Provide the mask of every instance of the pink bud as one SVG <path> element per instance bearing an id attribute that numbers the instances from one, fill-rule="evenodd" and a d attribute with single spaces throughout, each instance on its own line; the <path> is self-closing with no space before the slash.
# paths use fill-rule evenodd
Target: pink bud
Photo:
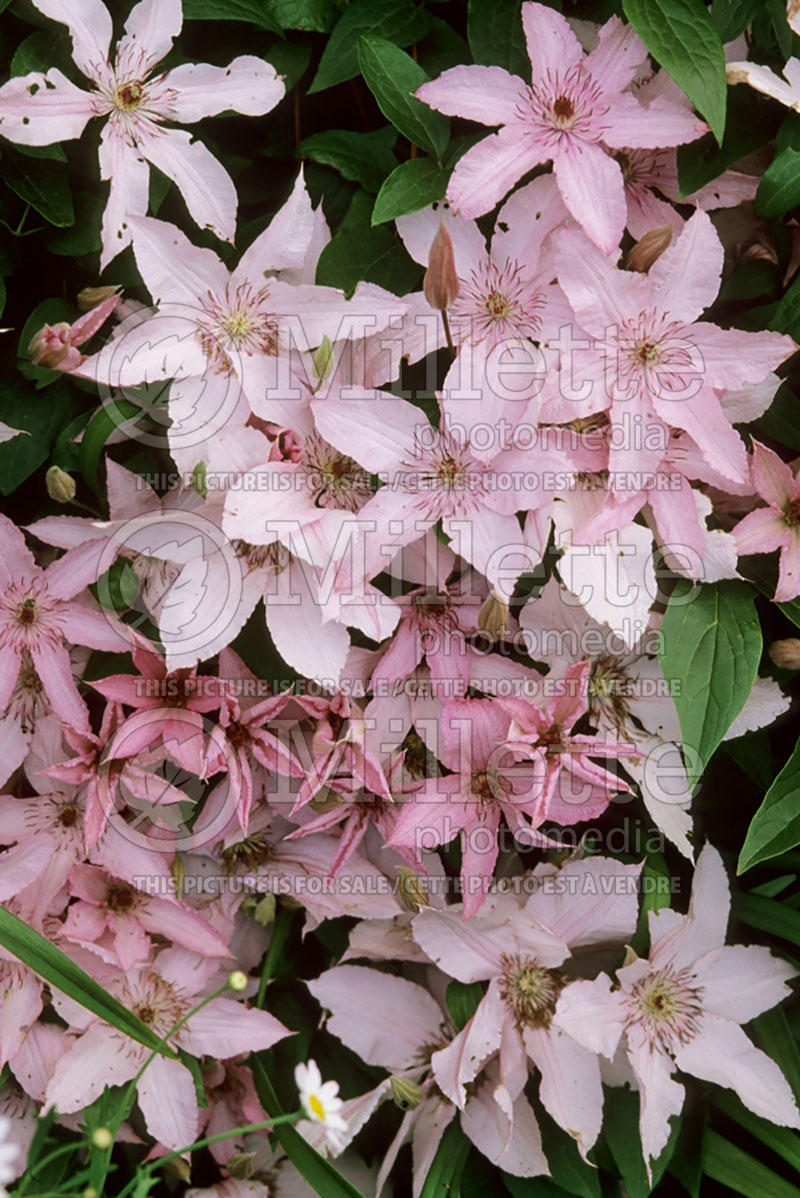
<path id="1" fill-rule="evenodd" d="M 79 351 L 71 346 L 71 326 L 64 321 L 54 326 L 46 325 L 36 333 L 29 345 L 28 352 L 33 364 L 51 369 L 70 370 L 80 363 L 82 356 Z"/>
<path id="2" fill-rule="evenodd" d="M 673 236 L 673 230 L 671 225 L 666 225 L 647 232 L 632 248 L 627 256 L 626 265 L 627 269 L 638 272 L 646 273 L 654 263 L 669 246 Z"/>
<path id="3" fill-rule="evenodd" d="M 428 265 L 423 282 L 424 295 L 431 307 L 440 311 L 445 311 L 451 307 L 457 297 L 459 290 L 459 283 L 456 271 L 452 241 L 442 222 L 431 245 Z"/>

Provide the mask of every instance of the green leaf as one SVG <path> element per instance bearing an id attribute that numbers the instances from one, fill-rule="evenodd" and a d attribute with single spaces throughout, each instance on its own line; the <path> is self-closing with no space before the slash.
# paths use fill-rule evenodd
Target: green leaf
<path id="1" fill-rule="evenodd" d="M 447 1128 L 442 1138 L 423 1185 L 420 1198 L 456 1198 L 459 1192 L 459 1182 L 470 1148 L 470 1141 L 466 1138 L 457 1121 L 453 1121 Z"/>
<path id="2" fill-rule="evenodd" d="M 467 983 L 462 983 L 456 980 L 451 980 L 446 987 L 445 998 L 448 1010 L 456 1029 L 459 1033 L 474 1014 L 484 995 L 484 988 L 479 982 Z"/>
<path id="3" fill-rule="evenodd" d="M 766 932 L 800 946 L 800 914 L 782 903 L 751 894 L 744 894 L 737 897 L 734 914 L 744 923 L 759 930 Z"/>
<path id="4" fill-rule="evenodd" d="M 298 29 L 325 33 L 330 32 L 334 26 L 343 6 L 342 0 L 268 0 L 268 8 L 271 16 L 281 29 Z"/>
<path id="5" fill-rule="evenodd" d="M 149 1027 L 111 995 L 96 981 L 46 938 L 5 908 L 0 907 L 0 944 L 54 987 L 128 1036 L 151 1050 L 160 1046 L 159 1038 Z M 162 1055 L 173 1056 L 170 1050 L 162 1047 Z"/>
<path id="6" fill-rule="evenodd" d="M 769 325 L 770 329 L 792 335 L 800 331 L 800 273 L 794 280 L 779 302 L 777 309 Z"/>
<path id="7" fill-rule="evenodd" d="M 734 40 L 742 34 L 757 14 L 761 6 L 762 0 L 713 0 L 711 8 L 711 16 L 723 44 Z"/>
<path id="8" fill-rule="evenodd" d="M 542 1125 L 542 1137 L 553 1182 L 563 1191 L 578 1198 L 601 1198 L 601 1188 L 597 1169 L 591 1166 L 581 1158 L 575 1139 L 551 1120 L 545 1121 L 541 1115 Z M 531 1195 L 537 1192 L 531 1187 Z"/>
<path id="9" fill-rule="evenodd" d="M 628 20 L 642 39 L 655 60 L 665 68 L 708 122 L 717 141 L 721 145 L 726 121 L 727 84 L 725 59 L 722 41 L 702 0 L 623 0 L 623 9 Z"/>
<path id="10" fill-rule="evenodd" d="M 306 72 L 312 57 L 313 49 L 310 44 L 289 41 L 282 39 L 276 39 L 262 55 L 284 79 L 287 93 L 296 85 Z"/>
<path id="11" fill-rule="evenodd" d="M 272 1133 L 299 1173 L 322 1198 L 362 1198 L 360 1192 L 344 1178 L 332 1164 L 313 1149 L 290 1124 L 276 1126 Z M 259 1099 L 269 1117 L 276 1118 L 284 1113 L 259 1054 L 252 1054 L 250 1062 Z"/>
<path id="12" fill-rule="evenodd" d="M 245 22 L 273 32 L 280 32 L 280 27 L 271 15 L 271 6 L 259 0 L 183 0 L 183 10 L 184 20 L 212 20 Z"/>
<path id="13" fill-rule="evenodd" d="M 752 593 L 744 584 L 729 581 L 696 587 L 687 580 L 676 585 L 661 625 L 662 647 L 660 661 L 664 676 L 676 685 L 675 702 L 684 742 L 692 751 L 686 763 L 688 776 L 696 781 L 751 692 L 762 650 L 762 635 Z"/>
<path id="14" fill-rule="evenodd" d="M 797 413 L 800 402 L 791 387 L 784 383 L 779 388 L 768 410 L 754 424 L 760 432 L 786 446 L 800 450 L 800 422 L 797 418 Z"/>
<path id="15" fill-rule="evenodd" d="M 653 1186 L 649 1183 L 638 1133 L 640 1095 L 624 1087 L 614 1087 L 604 1089 L 604 1130 L 611 1153 L 621 1174 L 625 1189 L 630 1198 L 646 1198 L 665 1172 L 676 1144 L 681 1124 L 681 1116 L 670 1119 L 670 1135 L 667 1144 L 658 1158 L 652 1162 Z"/>
<path id="16" fill-rule="evenodd" d="M 678 163 L 680 195 L 687 196 L 712 181 L 742 158 L 763 146 L 776 131 L 781 119 L 775 111 L 775 105 L 746 86 L 736 86 L 729 89 L 724 141 L 720 147 L 711 133 L 678 149 Z"/>
<path id="17" fill-rule="evenodd" d="M 649 925 L 648 912 L 671 906 L 672 874 L 662 854 L 658 852 L 652 852 L 647 856 L 642 869 L 640 886 L 642 894 L 641 904 L 636 931 L 630 942 L 633 949 L 640 956 L 646 955 L 649 939 Z"/>
<path id="18" fill-rule="evenodd" d="M 702 1157 L 704 1174 L 736 1193 L 751 1198 L 800 1198 L 800 1189 L 785 1180 L 712 1129 L 708 1127 L 704 1133 Z"/>
<path id="19" fill-rule="evenodd" d="M 724 749 L 728 755 L 762 791 L 767 791 L 774 777 L 771 748 L 768 735 L 763 728 L 724 742 Z"/>
<path id="20" fill-rule="evenodd" d="M 358 39 L 363 35 L 371 35 L 386 40 L 398 47 L 404 47 L 424 37 L 429 27 L 429 18 L 425 9 L 406 0 L 351 0 L 335 26 L 322 55 L 316 75 L 307 94 L 318 92 L 354 77 L 359 73 Z"/>
<path id="21" fill-rule="evenodd" d="M 102 407 L 94 415 L 88 425 L 81 441 L 79 460 L 81 472 L 85 480 L 95 494 L 100 494 L 99 466 L 101 454 L 110 435 L 128 419 L 141 414 L 141 409 L 129 400 L 122 399 L 115 402 L 110 408 Z"/>
<path id="22" fill-rule="evenodd" d="M 783 1007 L 776 1007 L 765 1012 L 752 1021 L 751 1027 L 759 1047 L 778 1064 L 791 1088 L 796 1100 L 800 1103 L 800 1050 Z"/>
<path id="23" fill-rule="evenodd" d="M 374 199 L 362 189 L 354 197 L 342 223 L 331 241 L 323 250 L 317 266 L 316 279 L 317 283 L 341 288 L 350 295 L 361 280 L 377 283 L 396 294 L 405 294 L 415 286 L 422 274 L 422 268 L 411 260 L 394 229 L 388 226 L 371 227 L 370 220 Z"/>
<path id="24" fill-rule="evenodd" d="M 0 494 L 9 495 L 37 470 L 48 459 L 53 445 L 61 430 L 77 417 L 81 404 L 79 398 L 64 387 L 57 387 L 45 397 L 33 397 L 22 388 L 7 387 L 0 392 L 0 419 L 11 427 L 24 430 L 23 434 L 0 444 Z"/>
<path id="25" fill-rule="evenodd" d="M 410 56 L 387 40 L 373 36 L 362 36 L 358 42 L 358 61 L 361 71 L 383 114 L 404 136 L 440 161 L 449 141 L 450 125 L 449 119 L 421 102 L 413 94 L 428 78 L 427 74 Z"/>
<path id="26" fill-rule="evenodd" d="M 397 139 L 396 131 L 389 125 L 375 132 L 367 133 L 333 129 L 313 135 L 303 140 L 297 148 L 297 157 L 309 158 L 316 162 L 333 167 L 339 171 L 343 177 L 361 184 L 367 191 L 378 192 L 384 180 L 398 165 L 392 149 Z"/>
<path id="27" fill-rule="evenodd" d="M 32 72 L 45 72 L 54 67 L 59 67 L 64 73 L 69 73 L 71 61 L 70 40 L 63 25 L 56 29 L 38 30 L 27 37 L 18 45 L 11 59 L 10 68 L 11 76 L 27 75 Z"/>
<path id="28" fill-rule="evenodd" d="M 776 155 L 762 177 L 755 199 L 757 214 L 769 218 L 781 215 L 800 202 L 800 152 L 788 146 Z"/>
<path id="29" fill-rule="evenodd" d="M 727 1090 L 714 1091 L 713 1100 L 714 1105 L 787 1162 L 800 1172 L 800 1143 L 796 1131 L 776 1125 L 748 1110 L 736 1095 Z"/>
<path id="30" fill-rule="evenodd" d="M 750 824 L 741 851 L 737 868 L 739 874 L 800 844 L 800 741 L 788 761 L 768 790 L 762 803 Z"/>
<path id="31" fill-rule="evenodd" d="M 377 196 L 371 219 L 372 225 L 378 225 L 416 211 L 444 197 L 450 172 L 441 169 L 432 158 L 414 158 L 400 164 L 384 182 Z"/>
<path id="32" fill-rule="evenodd" d="M 104 196 L 79 190 L 72 193 L 76 217 L 74 224 L 64 229 L 52 228 L 43 236 L 46 247 L 51 253 L 72 258 L 77 258 L 87 254 L 100 252 L 101 246 L 101 231 L 102 217 L 106 202 Z"/>
<path id="33" fill-rule="evenodd" d="M 40 159 L 21 154 L 5 146 L 3 162 L 3 180 L 24 202 L 29 204 L 51 224 L 60 227 L 72 226 L 75 219 L 66 164 L 49 158 Z"/>
<path id="34" fill-rule="evenodd" d="M 531 70 L 521 19 L 521 0 L 469 0 L 467 16 L 467 37 L 474 62 L 479 65 L 498 65 L 515 75 L 529 79 Z"/>

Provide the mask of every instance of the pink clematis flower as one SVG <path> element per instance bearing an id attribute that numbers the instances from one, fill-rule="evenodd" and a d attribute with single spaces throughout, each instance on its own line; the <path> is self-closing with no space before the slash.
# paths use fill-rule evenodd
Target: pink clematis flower
<path id="1" fill-rule="evenodd" d="M 580 385 L 588 395 L 589 412 L 608 407 L 611 422 L 632 430 L 624 446 L 610 451 L 610 468 L 615 471 L 656 469 L 663 457 L 669 427 L 683 430 L 691 436 L 708 465 L 739 484 L 746 477 L 747 460 L 743 442 L 725 414 L 718 392 L 758 384 L 797 347 L 791 338 L 777 333 L 725 329 L 698 318 L 717 298 L 724 256 L 722 244 L 707 214 L 699 209 L 646 275 L 615 269 L 579 230 L 564 230 L 556 257 L 560 283 L 572 305 L 577 323 L 594 340 L 578 342 L 572 386 Z M 655 431 L 661 424 L 665 437 L 652 440 L 652 446 L 636 444 L 635 429 L 638 420 Z M 561 414 L 549 413 L 551 419 L 573 420 L 578 404 L 562 387 Z"/>
<path id="2" fill-rule="evenodd" d="M 639 1130 L 649 1174 L 651 1159 L 659 1155 L 669 1136 L 669 1117 L 681 1113 L 685 1088 L 671 1077 L 675 1069 L 733 1089 L 747 1108 L 778 1125 L 800 1128 L 800 1117 L 789 1086 L 777 1065 L 751 1043 L 740 1026 L 781 1001 L 789 992 L 786 982 L 796 971 L 764 947 L 724 946 L 731 899 L 720 853 L 707 844 L 698 858 L 688 915 L 684 916 L 668 908 L 649 912 L 651 946 L 649 959 L 636 959 L 616 971 L 620 986 L 614 989 L 608 976 L 602 973 L 594 980 L 577 980 L 560 995 L 553 1022 L 586 1049 L 613 1059 L 621 1043 L 641 1093 Z"/>
<path id="3" fill-rule="evenodd" d="M 98 565 L 105 541 L 90 543 L 68 552 L 43 570 L 36 563 L 19 529 L 6 516 L 0 516 L 0 583 L 3 593 L 0 599 L 0 710 L 6 708 L 13 694 L 20 670 L 28 659 L 32 662 L 54 711 L 65 722 L 77 728 L 88 730 L 88 712 L 75 684 L 66 640 L 109 652 L 123 652 L 129 648 L 133 635 L 109 613 L 100 610 L 91 599 L 78 598 L 87 586 L 97 580 Z"/>
<path id="4" fill-rule="evenodd" d="M 780 549 L 780 566 L 779 579 L 774 598 L 778 602 L 785 602 L 800 596 L 800 478 L 774 452 L 758 442 L 753 441 L 752 478 L 758 494 L 768 505 L 751 511 L 737 526 L 734 531 L 739 554 L 769 553 Z"/>
<path id="5" fill-rule="evenodd" d="M 446 973 L 464 983 L 488 980 L 489 986 L 475 1013 L 452 1043 L 432 1056 L 433 1073 L 440 1090 L 463 1111 L 469 1105 L 467 1091 L 489 1060 L 499 1051 L 499 1075 L 492 1099 L 507 1117 L 524 1090 L 531 1063 L 541 1072 L 539 1099 L 556 1122 L 573 1136 L 584 1157 L 599 1135 L 602 1116 L 601 1073 L 596 1048 L 588 1048 L 553 1022 L 558 995 L 571 988 L 583 954 L 617 951 L 632 934 L 636 924 L 639 865 L 624 865 L 610 858 L 594 857 L 566 863 L 560 871 L 549 865 L 538 866 L 532 876 L 538 885 L 522 907 L 509 895 L 493 895 L 475 919 L 464 925 L 457 910 L 423 910 L 413 919 L 413 935 L 425 952 Z"/>
<path id="6" fill-rule="evenodd" d="M 404 805 L 387 845 L 412 850 L 419 858 L 421 850 L 448 843 L 460 834 L 462 845 L 461 877 L 464 919 L 470 918 L 480 908 L 488 893 L 498 852 L 497 833 L 503 816 L 514 831 L 524 831 L 528 843 L 537 843 L 534 829 L 540 821 L 543 774 L 540 761 L 521 763 L 507 743 L 512 718 L 493 700 L 453 699 L 444 705 L 440 727 L 441 741 L 437 754 L 451 774 L 430 779 Z"/>
<path id="7" fill-rule="evenodd" d="M 619 164 L 603 148 L 675 146 L 694 140 L 706 131 L 706 125 L 683 107 L 660 95 L 645 107 L 627 90 L 648 52 L 633 30 L 614 17 L 600 30 L 598 47 L 587 57 L 565 17 L 540 3 L 524 3 L 521 15 L 532 69 L 532 87 L 499 67 L 458 66 L 419 88 L 416 95 L 438 111 L 502 127 L 469 150 L 457 164 L 448 187 L 448 198 L 457 212 L 471 219 L 489 211 L 528 170 L 552 161 L 556 181 L 566 207 L 598 247 L 608 254 L 617 247 L 627 220 L 623 178 Z"/>
<path id="8" fill-rule="evenodd" d="M 91 118 L 108 118 L 99 141 L 100 178 L 110 181 L 110 191 L 103 221 L 103 267 L 131 242 L 130 217 L 147 213 L 150 162 L 177 185 L 196 224 L 231 242 L 235 231 L 237 200 L 233 181 L 203 143 L 182 130 L 165 127 L 165 123 L 193 123 L 229 110 L 257 117 L 271 110 L 284 95 L 284 83 L 270 64 L 255 56 L 239 56 L 227 68 L 187 63 L 165 73 L 155 74 L 158 63 L 167 55 L 183 24 L 181 0 L 143 0 L 131 10 L 113 59 L 111 55 L 112 15 L 100 0 L 84 0 L 78 8 L 68 0 L 37 0 L 36 7 L 46 16 L 69 27 L 75 63 L 92 85 L 92 91 L 80 90 L 56 69 L 13 78 L 0 89 L 0 134 L 19 144 L 42 146 L 79 137 Z"/>
<path id="9" fill-rule="evenodd" d="M 82 1033 L 60 1059 L 46 1091 L 46 1103 L 65 1115 L 82 1109 L 97 1098 L 107 1084 L 120 1085 L 132 1079 L 149 1054 L 147 1049 L 60 995 L 54 1002 L 69 1024 Z M 117 967 L 97 965 L 96 975 L 111 992 L 161 1037 L 192 1008 L 205 991 L 212 990 L 219 963 L 175 946 L 159 952 L 153 966 L 133 969 L 121 977 Z M 205 1054 L 223 1060 L 247 1052 L 267 1049 L 290 1033 L 267 1011 L 245 1007 L 232 999 L 217 997 L 190 1017 L 171 1042 L 199 1057 Z M 138 1102 L 150 1133 L 168 1149 L 176 1149 L 195 1140 L 199 1115 L 192 1074 L 177 1060 L 159 1055 L 150 1063 L 137 1088 Z"/>

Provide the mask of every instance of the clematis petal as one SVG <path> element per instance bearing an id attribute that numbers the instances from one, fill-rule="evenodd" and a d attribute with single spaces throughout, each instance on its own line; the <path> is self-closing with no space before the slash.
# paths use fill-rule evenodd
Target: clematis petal
<path id="1" fill-rule="evenodd" d="M 206 64 L 184 64 L 167 73 L 164 84 L 177 93 L 171 101 L 173 119 L 180 124 L 192 124 L 202 119 L 230 111 L 256 117 L 268 113 L 285 95 L 284 83 L 271 64 L 253 56 L 239 56 L 226 67 L 219 67 Z"/>

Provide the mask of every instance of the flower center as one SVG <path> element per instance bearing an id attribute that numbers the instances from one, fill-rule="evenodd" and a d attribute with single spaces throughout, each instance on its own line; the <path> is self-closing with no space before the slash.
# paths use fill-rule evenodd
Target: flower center
<path id="1" fill-rule="evenodd" d="M 660 345 L 650 340 L 646 339 L 636 343 L 635 351 L 637 359 L 645 366 L 652 366 L 657 362 L 661 353 Z"/>
<path id="2" fill-rule="evenodd" d="M 699 1018 L 702 1012 L 700 1001 L 702 990 L 691 983 L 692 975 L 688 968 L 676 972 L 670 966 L 645 976 L 633 987 L 630 998 L 628 1023 L 641 1025 L 650 1043 L 668 1051 L 673 1049 L 677 1043 L 684 1044 L 689 1042 L 697 1032 Z"/>
<path id="3" fill-rule="evenodd" d="M 483 804 L 493 802 L 503 795 L 510 793 L 512 788 L 510 780 L 492 771 L 484 770 L 476 773 L 472 776 L 470 786 L 471 793 L 477 797 Z"/>
<path id="4" fill-rule="evenodd" d="M 558 971 L 539 966 L 533 958 L 505 954 L 500 960 L 505 972 L 500 982 L 501 996 L 513 1016 L 518 1027 L 546 1028 L 550 1026 L 559 995 L 566 981 Z"/>
<path id="5" fill-rule="evenodd" d="M 323 1121 L 325 1117 L 325 1110 L 319 1098 L 315 1093 L 308 1096 L 308 1104 L 310 1109 L 316 1117 L 319 1120 Z"/>
<path id="6" fill-rule="evenodd" d="M 789 502 L 784 511 L 784 517 L 785 523 L 791 527 L 795 527 L 800 525 L 800 496 Z"/>
<path id="7" fill-rule="evenodd" d="M 449 455 L 445 455 L 439 462 L 438 473 L 440 478 L 446 489 L 454 489 L 458 487 L 463 476 L 463 467 L 461 463 L 453 457 Z"/>
<path id="8" fill-rule="evenodd" d="M 36 601 L 32 598 L 26 598 L 19 606 L 17 612 L 17 620 L 19 624 L 30 627 L 36 622 Z"/>
<path id="9" fill-rule="evenodd" d="M 78 822 L 80 813 L 78 807 L 72 804 L 64 804 L 61 809 L 58 816 L 58 822 L 64 829 L 69 829 L 75 826 Z"/>
<path id="10" fill-rule="evenodd" d="M 210 360 L 216 363 L 219 370 L 229 372 L 233 369 L 230 354 L 234 352 L 250 355 L 260 353 L 275 356 L 278 351 L 279 326 L 275 317 L 266 306 L 269 293 L 268 285 L 255 292 L 250 283 L 243 283 L 233 289 L 228 285 L 223 296 L 219 298 L 208 292 L 206 301 L 202 304 L 209 321 L 198 330 L 199 340 Z"/>
<path id="11" fill-rule="evenodd" d="M 128 912 L 135 904 L 136 896 L 134 890 L 129 886 L 123 883 L 119 883 L 111 886 L 108 893 L 107 900 L 108 907 L 112 910 L 118 912 Z"/>
<path id="12" fill-rule="evenodd" d="M 137 81 L 130 81 L 118 86 L 114 93 L 114 101 L 117 108 L 121 111 L 132 111 L 140 105 L 145 95 L 145 90 L 143 84 Z"/>
<path id="13" fill-rule="evenodd" d="M 493 290 L 487 295 L 485 303 L 486 309 L 491 319 L 496 320 L 500 320 L 504 318 L 508 312 L 510 305 L 509 301 L 497 291 Z"/>
<path id="14" fill-rule="evenodd" d="M 558 128 L 563 129 L 569 128 L 574 124 L 575 116 L 575 107 L 571 98 L 565 94 L 561 94 L 554 101 L 552 107 L 552 112 L 553 122 Z"/>

